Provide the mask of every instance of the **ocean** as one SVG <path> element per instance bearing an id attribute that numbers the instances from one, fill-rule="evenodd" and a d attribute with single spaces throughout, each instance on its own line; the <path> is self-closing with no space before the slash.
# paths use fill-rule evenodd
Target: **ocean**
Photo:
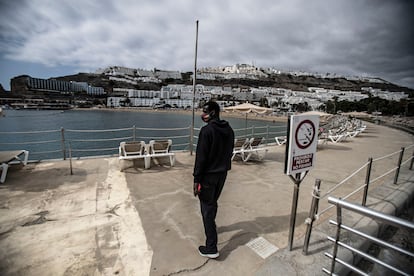
<path id="1" fill-rule="evenodd" d="M 0 150 L 12 150 L 25 149 L 30 151 L 29 160 L 35 160 L 68 158 L 70 149 L 73 157 L 108 155 L 117 154 L 120 141 L 135 140 L 143 140 L 147 143 L 153 139 L 164 139 L 169 138 L 173 140 L 173 150 L 189 150 L 190 130 L 192 119 L 191 113 L 169 112 L 146 112 L 99 110 L 86 110 L 67 110 L 63 111 L 39 110 L 4 110 L 5 116 L 0 118 Z M 269 132 L 281 132 L 286 131 L 286 123 L 252 120 L 248 115 L 247 120 L 238 118 L 226 118 L 234 129 L 236 136 L 267 136 Z M 199 112 L 195 113 L 195 128 L 199 128 L 205 124 L 200 120 Z M 283 134 L 272 135 L 279 136 Z"/>

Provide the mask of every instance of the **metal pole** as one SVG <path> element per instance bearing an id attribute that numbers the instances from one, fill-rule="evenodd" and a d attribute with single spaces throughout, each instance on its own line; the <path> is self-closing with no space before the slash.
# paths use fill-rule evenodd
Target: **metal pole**
<path id="1" fill-rule="evenodd" d="M 135 143 L 136 139 L 136 127 L 137 126 L 133 125 L 133 140 Z"/>
<path id="2" fill-rule="evenodd" d="M 366 206 L 366 202 L 367 198 L 368 190 L 370 182 L 370 178 L 372 165 L 373 159 L 371 158 L 368 159 L 368 164 L 367 169 L 365 183 L 364 193 L 363 195 L 362 206 Z"/>
<path id="3" fill-rule="evenodd" d="M 266 128 L 266 144 L 268 144 L 269 140 L 269 125 L 267 125 Z"/>
<path id="4" fill-rule="evenodd" d="M 399 174 L 402 160 L 405 148 L 403 147 L 402 146 L 401 150 L 398 163 L 396 173 L 394 179 L 394 184 L 397 184 Z"/>
<path id="5" fill-rule="evenodd" d="M 307 227 L 304 244 L 303 250 L 303 254 L 306 255 L 308 254 L 308 250 L 310 238 L 314 220 L 315 220 L 315 216 L 317 212 L 318 208 L 320 193 L 320 188 L 321 180 L 317 178 L 315 182 L 313 196 L 311 206 L 307 223 Z"/>
<path id="6" fill-rule="evenodd" d="M 330 268 L 331 276 L 333 272 L 334 273 L 335 266 L 338 248 L 338 244 L 340 236 L 341 227 L 342 221 L 342 217 L 341 206 L 337 205 L 337 227 L 335 240 L 332 257 L 331 270 Z"/>
<path id="7" fill-rule="evenodd" d="M 70 165 L 70 174 L 73 175 L 72 162 L 72 156 L 71 147 L 71 143 L 69 143 L 69 151 Z"/>
<path id="8" fill-rule="evenodd" d="M 245 117 L 245 138 L 249 137 L 247 135 L 247 118 L 248 114 L 246 112 Z"/>
<path id="9" fill-rule="evenodd" d="M 328 197 L 328 202 L 342 208 L 349 210 L 367 217 L 375 219 L 376 221 L 380 221 L 393 226 L 400 227 L 398 228 L 404 227 L 410 231 L 414 231 L 414 223 L 410 221 L 393 216 L 365 207 L 363 207 L 357 204 L 352 203 L 339 199 L 332 197 Z"/>
<path id="10" fill-rule="evenodd" d="M 62 148 L 63 160 L 66 160 L 66 153 L 65 142 L 64 129 L 65 128 L 61 127 L 61 142 Z"/>
<path id="11" fill-rule="evenodd" d="M 294 180 L 294 191 L 292 203 L 291 212 L 290 222 L 289 241 L 289 251 L 293 250 L 292 249 L 294 233 L 295 224 L 296 218 L 297 206 L 298 202 L 299 188 L 301 181 L 301 174 L 297 173 L 295 177 L 295 178 L 292 177 Z"/>
<path id="12" fill-rule="evenodd" d="M 196 24 L 196 32 L 195 51 L 194 69 L 193 78 L 193 95 L 192 114 L 192 123 L 191 127 L 190 144 L 190 155 L 194 154 L 193 153 L 194 135 L 195 115 L 195 102 L 196 84 L 196 80 L 197 64 L 198 36 L 198 25 L 199 21 L 197 19 Z"/>

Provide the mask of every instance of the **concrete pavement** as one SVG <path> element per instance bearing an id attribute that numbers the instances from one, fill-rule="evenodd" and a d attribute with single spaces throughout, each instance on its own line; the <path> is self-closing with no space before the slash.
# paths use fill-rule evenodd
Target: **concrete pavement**
<path id="1" fill-rule="evenodd" d="M 369 157 L 377 158 L 397 151 L 403 146 L 413 145 L 414 139 L 412 135 L 378 125 L 368 124 L 367 130 L 359 136 L 339 144 L 327 144 L 318 149 L 316 166 L 301 183 L 293 251 L 287 250 L 293 184 L 290 178 L 283 174 L 284 160 L 284 146 L 271 146 L 263 162 L 234 162 L 219 202 L 219 211 L 217 217 L 220 257 L 216 260 L 208 260 L 198 255 L 197 247 L 204 242 L 204 236 L 198 201 L 192 194 L 192 170 L 194 159 L 188 152 L 177 153 L 175 166 L 170 168 L 166 159 L 154 160 L 150 169 L 145 171 L 141 160 L 119 162 L 116 157 L 78 160 L 73 162 L 73 175 L 70 174 L 69 161 L 44 162 L 10 169 L 6 183 L 0 186 L 0 275 L 246 275 L 320 275 L 324 264 L 330 261 L 322 255 L 324 251 L 329 251 L 330 245 L 326 240 L 328 214 L 317 221 L 311 240 L 310 255 L 302 256 L 303 235 L 305 231 L 305 220 L 309 212 L 312 188 L 316 178 L 322 179 L 321 191 L 325 192 L 366 163 Z M 338 197 L 362 185 L 366 175 L 364 169 L 348 181 L 346 185 L 335 193 Z M 259 238 L 263 238 L 265 249 L 278 248 L 276 252 L 264 259 L 259 255 L 261 248 L 245 245 Z M 379 175 L 393 166 L 394 156 L 375 164 L 372 174 Z M 402 182 L 412 183 L 413 171 L 402 172 Z M 393 175 L 373 185 L 372 190 L 392 181 Z M 370 189 L 369 204 L 379 205 L 371 200 L 384 201 L 378 196 L 374 197 Z M 330 206 L 325 199 L 320 205 L 320 209 Z M 363 193 L 355 196 L 354 200 L 359 201 Z M 121 165 L 125 171 L 120 172 Z"/>

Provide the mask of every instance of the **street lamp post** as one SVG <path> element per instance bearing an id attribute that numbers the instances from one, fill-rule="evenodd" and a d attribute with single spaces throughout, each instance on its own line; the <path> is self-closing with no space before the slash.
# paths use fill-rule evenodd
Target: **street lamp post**
<path id="1" fill-rule="evenodd" d="M 190 148 L 190 152 L 191 156 L 193 154 L 194 136 L 195 116 L 195 104 L 196 82 L 197 62 L 197 58 L 198 38 L 198 23 L 199 21 L 197 19 L 196 24 L 196 32 L 195 51 L 194 69 L 193 78 L 193 95 L 192 114 L 192 122 L 191 126 Z"/>

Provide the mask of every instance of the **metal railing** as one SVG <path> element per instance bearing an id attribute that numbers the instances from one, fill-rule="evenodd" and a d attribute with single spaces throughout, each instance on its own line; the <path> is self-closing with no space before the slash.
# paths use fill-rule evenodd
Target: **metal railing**
<path id="1" fill-rule="evenodd" d="M 397 184 L 401 167 L 410 162 L 409 169 L 413 170 L 414 152 L 404 161 L 404 153 L 409 149 L 413 148 L 414 144 L 406 147 L 403 147 L 398 151 L 392 153 L 375 159 L 369 158 L 367 162 L 344 179 L 327 191 L 322 196 L 320 190 L 321 180 L 317 179 L 315 182 L 312 194 L 312 201 L 308 217 L 305 222 L 307 225 L 303 249 L 303 254 L 307 255 L 313 225 L 314 221 L 334 207 L 332 204 L 324 209 L 319 210 L 320 201 L 330 196 L 341 187 L 346 185 L 353 177 L 365 169 L 366 169 L 365 181 L 348 194 L 342 195 L 340 197 L 345 200 L 350 198 L 359 192 L 363 191 L 361 202 L 361 206 L 366 206 L 369 188 L 373 185 L 372 184 L 381 180 L 385 181 L 385 177 L 395 172 L 393 178 L 393 183 Z M 373 164 L 384 160 L 387 164 L 383 165 L 381 170 L 386 168 L 388 171 L 372 179 Z M 397 162 L 394 163 L 396 158 Z"/>
<path id="2" fill-rule="evenodd" d="M 414 258 L 414 253 L 405 249 L 385 241 L 354 228 L 346 225 L 343 222 L 343 209 L 371 218 L 384 224 L 406 229 L 412 232 L 414 231 L 414 223 L 397 217 L 384 214 L 366 207 L 344 201 L 333 197 L 329 197 L 328 202 L 336 206 L 337 213 L 336 217 L 336 221 L 330 220 L 331 224 L 336 225 L 336 233 L 335 237 L 328 237 L 329 240 L 334 243 L 333 251 L 332 254 L 325 252 L 325 256 L 332 259 L 330 269 L 324 268 L 321 270 L 330 275 L 335 275 L 335 267 L 337 263 L 341 264 L 348 269 L 361 275 L 369 275 L 369 274 L 349 263 L 345 260 L 338 257 L 338 251 L 340 247 L 350 251 L 354 255 L 356 255 L 388 269 L 391 272 L 397 273 L 401 275 L 408 275 L 410 274 L 390 264 L 386 263 L 378 258 L 361 251 L 346 242 L 341 241 L 341 230 L 345 230 L 359 237 L 367 240 L 378 245 L 383 248 L 391 249 L 400 254 Z"/>
<path id="3" fill-rule="evenodd" d="M 18 132 L 0 132 L 3 138 L 0 142 L 0 146 L 1 150 L 14 150 L 23 148 L 30 151 L 29 157 L 31 161 L 36 160 L 61 159 L 65 160 L 68 156 L 70 150 L 73 158 L 92 156 L 109 156 L 118 154 L 118 148 L 121 141 L 144 141 L 147 143 L 151 140 L 169 139 L 173 140 L 173 150 L 186 150 L 189 146 L 189 137 L 190 127 L 176 128 L 140 128 L 133 126 L 129 128 L 94 130 L 61 129 L 57 130 Z"/>
<path id="4" fill-rule="evenodd" d="M 0 140 L 0 146 L 1 150 L 16 150 L 24 148 L 30 152 L 29 157 L 31 161 L 35 160 L 66 159 L 70 151 L 73 158 L 77 158 L 91 156 L 111 156 L 117 154 L 119 145 L 121 141 L 143 141 L 147 143 L 151 140 L 171 139 L 173 141 L 172 150 L 176 151 L 181 150 L 189 150 L 190 143 L 191 127 L 175 128 L 142 128 L 133 126 L 128 128 L 93 130 L 63 129 L 40 131 L 14 132 L 0 132 L 0 135 L 5 139 Z M 265 137 L 266 144 L 272 142 L 275 136 L 279 136 L 286 135 L 286 126 L 267 126 L 257 127 L 253 126 L 248 128 L 234 129 L 235 137 Z M 197 143 L 199 128 L 194 128 L 195 148 Z"/>
<path id="5" fill-rule="evenodd" d="M 242 138 L 263 137 L 264 139 L 264 144 L 270 144 L 275 143 L 275 137 L 282 136 L 287 136 L 287 130 L 286 126 L 274 126 L 269 125 L 265 126 L 256 127 L 254 126 L 245 128 L 233 129 L 236 138 Z M 195 149 L 197 144 L 198 138 L 198 134 L 201 128 L 194 128 L 194 142 L 193 146 Z"/>

